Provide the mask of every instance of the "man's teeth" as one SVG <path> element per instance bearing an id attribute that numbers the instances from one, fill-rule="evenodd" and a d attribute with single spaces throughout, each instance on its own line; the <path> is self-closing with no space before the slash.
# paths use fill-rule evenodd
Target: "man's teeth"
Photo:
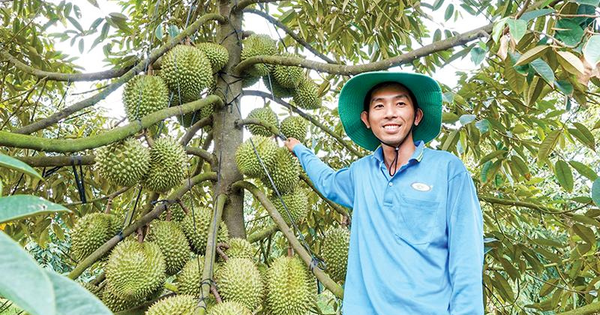
<path id="1" fill-rule="evenodd" d="M 387 125 L 383 127 L 387 130 L 395 130 L 399 128 L 399 126 L 397 125 Z"/>

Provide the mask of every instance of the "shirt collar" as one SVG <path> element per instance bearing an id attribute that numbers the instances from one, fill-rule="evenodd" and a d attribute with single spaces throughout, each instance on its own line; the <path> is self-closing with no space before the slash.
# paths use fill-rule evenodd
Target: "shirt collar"
<path id="1" fill-rule="evenodd" d="M 415 162 L 419 162 L 422 160 L 425 146 L 424 141 L 420 140 L 414 143 L 416 148 L 416 149 L 408 161 L 409 163 L 414 161 Z M 381 144 L 372 155 L 373 158 L 380 162 L 383 162 L 383 150 Z"/>

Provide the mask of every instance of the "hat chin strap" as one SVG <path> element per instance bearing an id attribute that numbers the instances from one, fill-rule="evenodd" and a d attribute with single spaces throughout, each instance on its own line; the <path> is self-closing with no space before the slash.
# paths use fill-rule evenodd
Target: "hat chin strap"
<path id="1" fill-rule="evenodd" d="M 387 143 L 376 137 L 382 144 L 387 146 L 392 147 L 395 149 L 395 156 L 392 162 L 392 163 L 388 169 L 389 174 L 391 177 L 394 176 L 397 171 L 397 164 L 400 146 L 405 142 L 408 137 L 413 131 L 416 126 L 413 119 L 413 124 L 412 124 L 408 134 L 401 141 L 397 146 Z M 384 164 L 385 162 L 385 155 L 384 150 L 382 150 L 382 154 L 384 158 Z"/>

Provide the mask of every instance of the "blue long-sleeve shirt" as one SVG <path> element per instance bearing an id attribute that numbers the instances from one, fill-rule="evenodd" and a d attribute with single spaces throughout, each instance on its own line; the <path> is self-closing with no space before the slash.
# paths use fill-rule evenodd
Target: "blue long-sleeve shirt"
<path id="1" fill-rule="evenodd" d="M 316 187 L 324 196 L 341 205 L 353 208 L 349 254 L 343 306 L 343 315 L 449 314 L 454 315 L 465 314 L 474 315 L 483 314 L 482 270 L 484 250 L 482 214 L 471 177 L 462 162 L 451 153 L 424 148 L 424 143 L 419 142 L 413 156 L 391 178 L 384 163 L 381 146 L 372 154 L 352 163 L 350 167 L 335 172 L 303 145 L 295 145 L 294 151 L 304 169 Z"/>

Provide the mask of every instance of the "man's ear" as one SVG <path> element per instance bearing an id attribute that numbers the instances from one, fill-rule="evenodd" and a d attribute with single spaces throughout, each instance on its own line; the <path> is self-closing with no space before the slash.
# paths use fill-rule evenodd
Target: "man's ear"
<path id="1" fill-rule="evenodd" d="M 370 129 L 370 125 L 368 121 L 368 113 L 366 111 L 362 111 L 364 112 L 361 112 L 361 120 L 365 125 L 368 129 Z"/>
<path id="2" fill-rule="evenodd" d="M 420 123 L 423 118 L 424 114 L 422 110 L 419 108 L 418 107 L 417 111 L 414 124 L 416 126 Z"/>

